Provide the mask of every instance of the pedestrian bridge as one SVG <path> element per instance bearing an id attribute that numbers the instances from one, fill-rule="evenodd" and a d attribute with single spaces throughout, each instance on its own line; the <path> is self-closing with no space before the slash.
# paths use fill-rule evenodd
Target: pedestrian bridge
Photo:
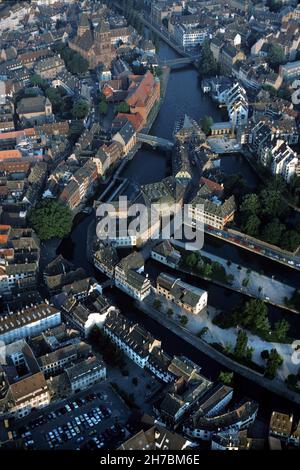
<path id="1" fill-rule="evenodd" d="M 165 60 L 161 60 L 160 63 L 161 66 L 166 66 L 173 67 L 179 65 L 187 65 L 195 63 L 199 58 L 199 56 L 195 56 L 191 57 L 184 57 L 175 59 Z"/>
<path id="2" fill-rule="evenodd" d="M 137 136 L 137 140 L 142 143 L 145 143 L 152 146 L 153 148 L 158 147 L 162 148 L 166 150 L 171 150 L 174 146 L 174 142 L 171 141 L 164 138 L 158 137 L 156 136 L 139 133 Z"/>

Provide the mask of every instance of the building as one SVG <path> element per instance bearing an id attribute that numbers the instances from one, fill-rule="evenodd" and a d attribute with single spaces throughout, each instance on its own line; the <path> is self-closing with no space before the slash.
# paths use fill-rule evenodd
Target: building
<path id="1" fill-rule="evenodd" d="M 16 111 L 20 119 L 33 125 L 41 124 L 52 119 L 52 105 L 49 99 L 43 96 L 37 96 L 35 97 L 22 98 L 18 103 Z"/>
<path id="2" fill-rule="evenodd" d="M 178 265 L 180 261 L 181 257 L 181 256 L 180 252 L 176 250 L 168 240 L 164 240 L 164 241 L 152 249 L 151 254 L 151 258 L 161 263 L 171 267 L 175 269 Z"/>
<path id="3" fill-rule="evenodd" d="M 38 358 L 38 363 L 42 372 L 44 373 L 46 379 L 52 376 L 58 375 L 63 372 L 65 368 L 75 362 L 78 362 L 79 359 L 86 358 L 91 354 L 91 346 L 90 346 L 83 342 L 78 343 L 65 346 L 54 351 L 46 354 Z"/>
<path id="4" fill-rule="evenodd" d="M 278 438 L 286 443 L 288 441 L 292 433 L 293 419 L 293 415 L 290 415 L 274 411 L 273 411 L 271 416 L 269 428 L 269 436 L 273 437 Z"/>
<path id="5" fill-rule="evenodd" d="M 122 443 L 118 450 L 127 451 L 131 450 L 156 451 L 183 450 L 189 447 L 190 443 L 188 440 L 179 434 L 172 432 L 163 427 L 156 424 L 146 430 L 142 430 L 130 438 L 126 441 Z"/>
<path id="6" fill-rule="evenodd" d="M 296 173 L 296 169 L 299 161 L 296 152 L 294 152 L 284 140 L 278 139 L 272 146 L 264 148 L 261 154 L 261 161 L 263 165 L 271 169 L 272 175 L 280 175 L 288 182 Z"/>
<path id="7" fill-rule="evenodd" d="M 184 430 L 187 435 L 192 438 L 197 438 L 203 440 L 211 440 L 213 435 L 222 432 L 237 431 L 246 429 L 255 421 L 258 410 L 258 404 L 248 401 L 232 411 L 227 412 L 227 413 L 211 417 L 205 417 L 196 413 L 189 421 L 184 424 Z"/>
<path id="8" fill-rule="evenodd" d="M 97 250 L 94 254 L 94 266 L 109 277 L 112 278 L 114 275 L 115 267 L 119 261 L 118 254 L 117 256 L 116 248 L 110 245 L 106 245 L 100 242 L 99 241 L 99 246 Z"/>
<path id="9" fill-rule="evenodd" d="M 157 293 L 164 296 L 167 300 L 172 301 L 179 306 L 185 310 L 193 314 L 197 314 L 201 312 L 207 305 L 207 301 L 208 295 L 207 291 L 201 289 L 190 285 L 184 282 L 177 278 L 165 273 L 161 273 L 157 279 L 156 289 Z"/>
<path id="10" fill-rule="evenodd" d="M 115 52 L 112 43 L 111 31 L 108 23 L 104 21 L 99 22 L 96 28 L 93 28 L 86 13 L 83 13 L 80 18 L 80 21 L 78 26 L 77 35 L 73 40 L 69 40 L 69 47 L 73 50 L 77 52 L 88 61 L 91 70 L 101 64 L 107 67 L 110 67 L 112 61 L 115 56 Z"/>
<path id="11" fill-rule="evenodd" d="M 0 340 L 7 344 L 11 343 L 20 339 L 35 336 L 52 327 L 59 325 L 61 322 L 61 312 L 56 308 L 46 303 L 42 303 L 31 307 L 26 307 L 13 313 L 0 317 Z"/>
<path id="12" fill-rule="evenodd" d="M 194 25 L 176 24 L 174 27 L 174 37 L 181 46 L 185 48 L 189 48 L 197 46 L 202 45 L 204 41 L 208 34 L 207 29 L 203 28 L 198 25 Z"/>
<path id="13" fill-rule="evenodd" d="M 40 76 L 45 79 L 54 79 L 59 73 L 64 71 L 65 69 L 65 65 L 64 61 L 59 57 L 61 56 L 55 56 L 47 58 L 41 60 L 35 64 L 34 68 L 34 72 Z"/>
<path id="14" fill-rule="evenodd" d="M 148 117 L 155 104 L 159 102 L 160 98 L 160 83 L 159 79 L 154 77 L 150 71 L 147 71 L 145 75 L 129 75 L 128 79 L 129 79 L 128 95 L 126 99 L 127 104 L 129 105 L 131 114 L 139 113 L 142 118 L 144 127 L 147 122 Z"/>
<path id="15" fill-rule="evenodd" d="M 285 80 L 290 80 L 295 79 L 300 77 L 300 62 L 299 60 L 297 61 L 289 62 L 285 64 L 280 66 L 279 71 L 280 76 Z"/>
<path id="16" fill-rule="evenodd" d="M 193 223 L 200 222 L 212 227 L 219 229 L 223 229 L 229 222 L 233 220 L 236 208 L 234 196 L 228 197 L 224 202 L 215 195 L 211 190 L 207 191 L 207 185 L 202 185 L 196 196 L 192 201 L 188 208 L 188 214 Z"/>
<path id="17" fill-rule="evenodd" d="M 104 333 L 115 343 L 118 348 L 122 350 L 125 354 L 139 366 L 143 369 L 148 363 L 150 352 L 155 348 L 160 347 L 161 343 L 157 340 L 149 333 L 140 326 L 131 322 L 125 317 L 115 310 L 111 310 L 107 316 L 103 328 Z"/>
<path id="18" fill-rule="evenodd" d="M 144 260 L 141 254 L 137 252 L 134 252 L 129 255 L 121 260 L 115 267 L 115 285 L 129 295 L 134 298 L 141 301 L 149 295 L 151 290 L 151 284 L 149 279 L 147 275 L 146 276 L 142 274 L 144 267 Z"/>
<path id="19" fill-rule="evenodd" d="M 137 141 L 137 135 L 135 130 L 132 125 L 128 120 L 122 127 L 119 132 L 118 132 L 113 136 L 112 140 L 115 142 L 119 143 L 122 147 L 122 153 L 126 156 L 135 145 Z"/>
<path id="20" fill-rule="evenodd" d="M 106 378 L 106 367 L 104 363 L 94 356 L 88 358 L 81 362 L 65 369 L 70 383 L 72 393 L 75 393 L 88 388 L 93 385 L 98 383 Z"/>

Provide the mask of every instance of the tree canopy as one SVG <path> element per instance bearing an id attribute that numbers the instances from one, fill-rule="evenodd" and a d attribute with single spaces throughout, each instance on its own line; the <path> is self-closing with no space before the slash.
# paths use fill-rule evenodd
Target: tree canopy
<path id="1" fill-rule="evenodd" d="M 206 38 L 203 43 L 201 57 L 199 65 L 199 70 L 200 74 L 204 77 L 212 76 L 218 74 L 218 65 L 216 61 L 210 48 L 210 44 L 208 40 Z"/>
<path id="2" fill-rule="evenodd" d="M 89 110 L 89 108 L 88 103 L 84 100 L 79 100 L 73 104 L 72 113 L 73 117 L 76 119 L 81 119 L 85 118 Z"/>
<path id="3" fill-rule="evenodd" d="M 28 218 L 29 225 L 34 229 L 41 240 L 48 240 L 57 237 L 62 238 L 66 236 L 71 232 L 73 219 L 72 214 L 69 208 L 54 200 L 44 200 L 36 205 L 36 206 L 29 211 Z"/>
<path id="4" fill-rule="evenodd" d="M 207 135 L 209 134 L 212 126 L 214 122 L 212 117 L 210 116 L 204 116 L 201 121 L 201 127 L 204 133 Z"/>

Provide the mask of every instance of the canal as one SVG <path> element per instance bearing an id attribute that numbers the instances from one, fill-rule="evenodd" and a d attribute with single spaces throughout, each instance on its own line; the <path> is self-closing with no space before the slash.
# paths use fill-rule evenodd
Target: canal
<path id="1" fill-rule="evenodd" d="M 216 120 L 222 120 L 221 111 L 212 103 L 208 96 L 203 94 L 197 72 L 194 67 L 181 67 L 172 70 L 164 103 L 150 133 L 162 137 L 171 138 L 175 123 L 182 114 L 186 113 L 198 121 L 205 115 L 210 115 Z M 140 322 L 151 332 L 160 338 L 166 351 L 171 354 L 185 354 L 201 366 L 204 374 L 213 379 L 217 377 L 220 370 L 219 364 L 205 355 L 200 353 L 179 338 L 171 336 L 168 330 L 157 323 L 135 308 L 127 296 L 114 288 L 107 293 L 120 307 L 125 314 L 132 319 Z M 261 257 L 208 236 L 206 236 L 204 249 L 210 251 L 269 275 L 275 275 L 277 279 L 287 282 L 296 287 L 300 285 L 300 273 Z M 171 173 L 170 154 L 142 147 L 132 160 L 128 163 L 121 176 L 127 178 L 134 184 L 144 184 L 158 181 Z M 76 267 L 84 267 L 88 275 L 94 275 L 99 281 L 103 280 L 103 276 L 94 270 L 86 258 L 87 229 L 93 219 L 93 215 L 87 215 L 74 228 L 70 236 L 62 242 L 57 252 L 73 262 Z M 240 395 L 249 396 L 259 401 L 264 412 L 268 415 L 272 409 L 289 410 L 294 409 L 292 404 L 262 389 L 251 382 L 241 377 L 236 377 L 235 385 Z M 186 280 L 193 284 L 207 289 L 209 294 L 209 303 L 218 308 L 229 309 L 241 302 L 244 298 L 242 295 L 200 280 L 185 275 Z M 239 173 L 244 177 L 249 186 L 255 186 L 257 178 L 250 166 L 240 155 L 221 157 L 221 168 L 226 174 Z M 290 335 L 300 339 L 300 317 L 274 307 L 269 307 L 270 318 L 273 322 L 285 317 L 291 324 Z M 162 43 L 159 52 L 160 57 L 165 59 L 177 57 L 176 53 L 168 46 Z M 158 272 L 160 267 L 155 265 L 153 261 L 148 261 L 146 268 L 153 278 Z M 294 407 L 296 414 L 300 411 Z"/>

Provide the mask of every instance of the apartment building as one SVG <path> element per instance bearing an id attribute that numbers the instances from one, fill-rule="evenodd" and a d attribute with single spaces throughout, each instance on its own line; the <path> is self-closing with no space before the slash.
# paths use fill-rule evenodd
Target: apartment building
<path id="1" fill-rule="evenodd" d="M 0 317 L 0 340 L 6 344 L 29 337 L 35 336 L 52 327 L 57 326 L 61 323 L 61 312 L 56 308 L 46 303 L 42 303 L 30 307 L 26 307 L 18 311 Z"/>
<path id="2" fill-rule="evenodd" d="M 179 306 L 185 310 L 191 313 L 195 314 L 199 314 L 207 305 L 208 295 L 207 291 L 201 289 L 188 284 L 184 282 L 177 278 L 165 273 L 161 273 L 158 277 L 156 287 L 157 293 L 164 296 L 167 300 L 172 301 Z"/>

